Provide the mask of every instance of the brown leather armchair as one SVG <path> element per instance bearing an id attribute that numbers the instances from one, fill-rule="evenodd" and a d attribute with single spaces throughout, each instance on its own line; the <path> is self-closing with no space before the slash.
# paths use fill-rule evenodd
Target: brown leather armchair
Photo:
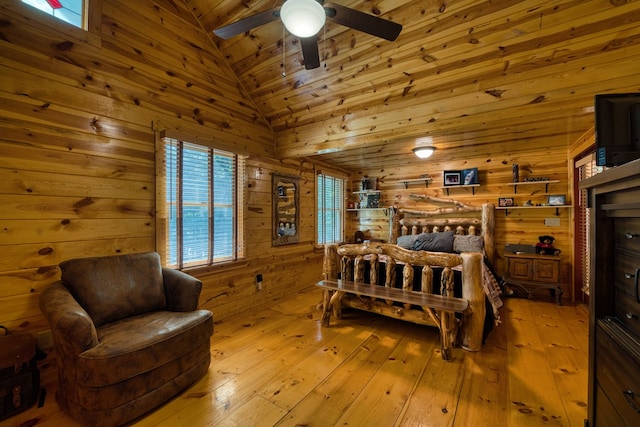
<path id="1" fill-rule="evenodd" d="M 198 300 L 202 285 L 200 281 L 182 272 L 161 267 L 159 254 L 149 253 L 69 260 L 60 264 L 62 279 L 48 288 L 41 295 L 40 306 L 52 329 L 57 357 L 59 383 L 56 398 L 61 407 L 82 424 L 94 426 L 115 426 L 127 423 L 170 399 L 206 374 L 210 361 L 210 338 L 213 333 L 213 321 L 211 311 L 197 310 Z"/>

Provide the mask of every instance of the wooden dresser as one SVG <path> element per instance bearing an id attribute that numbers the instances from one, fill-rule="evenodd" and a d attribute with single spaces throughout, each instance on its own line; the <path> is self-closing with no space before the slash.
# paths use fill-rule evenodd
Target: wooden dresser
<path id="1" fill-rule="evenodd" d="M 588 189 L 593 227 L 591 231 L 592 253 L 592 288 L 590 293 L 589 364 L 589 414 L 588 427 L 640 426 L 640 296 L 639 292 L 640 268 L 640 160 L 636 160 L 585 180 L 580 184 L 580 188 Z"/>

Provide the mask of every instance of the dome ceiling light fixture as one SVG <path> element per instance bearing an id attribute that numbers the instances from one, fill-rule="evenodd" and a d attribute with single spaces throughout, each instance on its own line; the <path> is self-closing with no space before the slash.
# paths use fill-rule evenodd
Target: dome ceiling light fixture
<path id="1" fill-rule="evenodd" d="M 417 147 L 413 148 L 413 151 L 418 158 L 423 159 L 429 158 L 434 152 L 436 148 L 432 146 L 425 146 L 421 147 Z"/>
<path id="2" fill-rule="evenodd" d="M 433 154 L 436 149 L 433 145 L 433 137 L 429 136 L 426 136 L 415 139 L 416 147 L 412 150 L 418 158 L 423 159 L 429 158 Z"/>

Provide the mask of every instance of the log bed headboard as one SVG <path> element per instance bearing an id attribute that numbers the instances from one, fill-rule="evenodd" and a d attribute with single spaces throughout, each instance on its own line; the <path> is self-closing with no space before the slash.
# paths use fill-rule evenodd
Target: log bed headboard
<path id="1" fill-rule="evenodd" d="M 399 236 L 429 232 L 453 230 L 458 234 L 470 234 L 483 236 L 485 255 L 492 264 L 494 260 L 494 231 L 495 205 L 488 203 L 479 206 L 474 206 L 450 199 L 442 199 L 430 196 L 412 194 L 411 197 L 430 202 L 435 205 L 442 204 L 454 205 L 451 207 L 437 207 L 431 210 L 415 210 L 403 208 L 396 208 L 392 209 L 390 225 L 389 242 L 396 244 Z"/>

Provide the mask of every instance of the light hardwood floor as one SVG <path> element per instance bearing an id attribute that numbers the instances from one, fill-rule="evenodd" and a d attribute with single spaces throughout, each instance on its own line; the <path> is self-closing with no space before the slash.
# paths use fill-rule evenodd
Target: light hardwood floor
<path id="1" fill-rule="evenodd" d="M 471 353 L 455 347 L 452 362 L 441 360 L 437 330 L 358 311 L 345 311 L 343 320 L 333 321 L 331 328 L 321 328 L 316 304 L 320 301 L 320 290 L 311 288 L 264 309 L 250 311 L 216 324 L 212 345 L 212 362 L 208 375 L 181 395 L 133 425 L 138 427 L 159 426 L 416 426 L 582 426 L 587 414 L 588 312 L 585 305 L 556 306 L 550 299 L 506 299 L 502 312 L 503 323 L 492 331 L 481 352 Z M 76 425 L 56 406 L 54 373 L 45 370 L 43 382 L 47 389 L 47 398 L 42 408 L 33 408 L 4 422 L 0 425 L 58 427 Z"/>

